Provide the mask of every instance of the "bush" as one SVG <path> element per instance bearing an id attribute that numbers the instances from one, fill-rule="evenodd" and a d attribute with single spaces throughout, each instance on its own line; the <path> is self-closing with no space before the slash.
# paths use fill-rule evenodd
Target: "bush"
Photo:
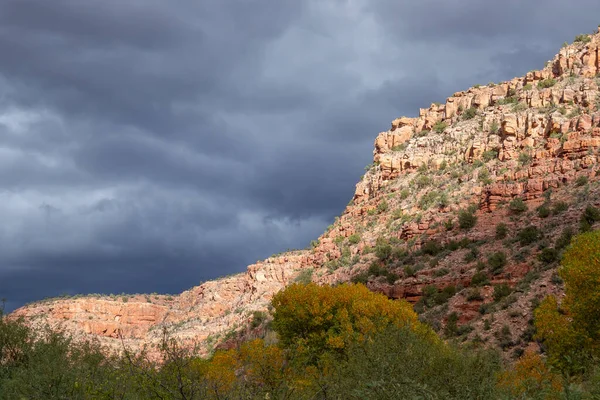
<path id="1" fill-rule="evenodd" d="M 526 204 L 523 200 L 522 198 L 516 197 L 509 204 L 509 210 L 513 212 L 514 213 L 521 213 L 525 211 L 527 211 L 528 208 Z"/>
<path id="2" fill-rule="evenodd" d="M 424 254 L 428 254 L 429 255 L 434 256 L 438 254 L 443 250 L 443 247 L 438 240 L 431 240 L 426 242 L 422 245 L 421 250 Z"/>
<path id="3" fill-rule="evenodd" d="M 557 260 L 558 258 L 558 252 L 556 249 L 552 248 L 545 248 L 539 253 L 538 258 L 539 260 L 544 263 L 549 264 Z"/>
<path id="4" fill-rule="evenodd" d="M 550 210 L 546 204 L 543 204 L 537 208 L 538 216 L 541 218 L 547 218 L 550 214 Z"/>
<path id="5" fill-rule="evenodd" d="M 466 299 L 468 301 L 482 301 L 483 299 L 483 297 L 479 289 L 474 288 L 470 290 L 469 290 L 467 294 Z"/>
<path id="6" fill-rule="evenodd" d="M 497 158 L 498 156 L 498 152 L 493 150 L 487 150 L 489 151 L 485 151 L 482 156 L 485 162 L 488 162 Z"/>
<path id="7" fill-rule="evenodd" d="M 495 301 L 497 302 L 511 293 L 511 291 L 510 287 L 506 284 L 499 284 L 494 286 L 494 290 L 493 295 Z"/>
<path id="8" fill-rule="evenodd" d="M 448 126 L 445 122 L 438 122 L 434 124 L 433 129 L 435 131 L 438 133 L 443 133 L 444 131 Z"/>
<path id="9" fill-rule="evenodd" d="M 254 311 L 252 315 L 252 317 L 251 328 L 254 329 L 258 327 L 264 323 L 267 319 L 267 315 L 265 312 L 259 311 Z"/>
<path id="10" fill-rule="evenodd" d="M 353 234 L 348 237 L 348 242 L 353 245 L 357 244 L 360 242 L 361 238 L 359 234 L 357 233 Z"/>
<path id="11" fill-rule="evenodd" d="M 490 132 L 494 134 L 497 134 L 500 128 L 498 123 L 495 119 L 490 126 Z"/>
<path id="12" fill-rule="evenodd" d="M 477 114 L 477 109 L 473 107 L 470 108 L 464 111 L 463 115 L 462 115 L 464 120 L 469 120 L 474 118 Z"/>
<path id="13" fill-rule="evenodd" d="M 576 36 L 574 40 L 575 43 L 579 42 L 580 43 L 587 43 L 591 41 L 591 37 L 589 35 L 585 34 L 580 34 Z"/>
<path id="14" fill-rule="evenodd" d="M 461 210 L 459 213 L 458 217 L 459 223 L 460 228 L 464 230 L 469 230 L 473 228 L 476 224 L 477 222 L 477 217 L 473 213 L 468 210 Z"/>
<path id="15" fill-rule="evenodd" d="M 452 312 L 448 317 L 444 331 L 445 336 L 450 337 L 455 336 L 457 335 L 458 327 L 457 322 L 458 324 L 458 315 L 456 312 Z"/>
<path id="16" fill-rule="evenodd" d="M 488 265 L 490 266 L 492 274 L 496 275 L 502 272 L 503 268 L 506 264 L 507 258 L 505 253 L 503 252 L 495 252 L 488 257 Z"/>
<path id="17" fill-rule="evenodd" d="M 562 201 L 555 203 L 553 207 L 553 214 L 557 215 L 567 210 L 569 206 L 566 202 Z"/>
<path id="18" fill-rule="evenodd" d="M 505 238 L 507 236 L 508 230 L 507 226 L 503 223 L 499 223 L 496 227 L 495 236 L 495 238 L 500 240 Z"/>
<path id="19" fill-rule="evenodd" d="M 382 239 L 378 239 L 375 248 L 375 254 L 381 261 L 385 261 L 389 259 L 392 253 L 392 246 L 388 243 Z"/>
<path id="20" fill-rule="evenodd" d="M 518 160 L 521 165 L 526 165 L 530 163 L 531 161 L 531 156 L 529 153 L 525 152 L 521 152 L 520 154 L 519 152 Z"/>
<path id="21" fill-rule="evenodd" d="M 578 177 L 575 182 L 577 186 L 583 186 L 587 184 L 588 182 L 588 177 L 584 175 L 582 175 Z"/>
<path id="22" fill-rule="evenodd" d="M 526 245 L 531 244 L 538 240 L 540 234 L 538 229 L 536 226 L 530 225 L 518 232 L 517 238 L 521 245 Z"/>
<path id="23" fill-rule="evenodd" d="M 313 268 L 307 268 L 302 270 L 301 270 L 294 280 L 295 283 L 306 284 L 312 282 Z"/>
<path id="24" fill-rule="evenodd" d="M 484 286 L 489 284 L 489 281 L 488 276 L 483 272 L 481 271 L 474 274 L 471 280 L 471 286 Z"/>
<path id="25" fill-rule="evenodd" d="M 539 89 L 549 88 L 555 85 L 556 84 L 556 80 L 552 78 L 546 78 L 548 79 L 540 80 L 537 85 Z"/>
<path id="26" fill-rule="evenodd" d="M 569 227 L 565 228 L 564 228 L 562 232 L 560 237 L 556 239 L 555 248 L 561 250 L 562 249 L 569 245 L 574 234 L 573 230 Z"/>

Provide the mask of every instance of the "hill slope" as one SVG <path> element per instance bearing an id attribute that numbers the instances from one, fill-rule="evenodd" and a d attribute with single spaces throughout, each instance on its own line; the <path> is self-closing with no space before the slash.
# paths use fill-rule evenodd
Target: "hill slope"
<path id="1" fill-rule="evenodd" d="M 102 296 L 47 300 L 29 305 L 13 312 L 34 324 L 59 325 L 81 337 L 96 337 L 116 350 L 122 345 L 118 337 L 121 333 L 126 344 L 134 348 L 160 340 L 161 327 L 167 327 L 177 340 L 202 342 L 205 350 L 259 324 L 273 294 L 295 280 L 312 280 L 326 285 L 355 280 L 395 298 L 405 298 L 414 303 L 422 318 L 450 337 L 486 342 L 518 355 L 531 343 L 530 323 L 533 307 L 546 293 L 562 293 L 562 284 L 555 273 L 559 255 L 573 233 L 587 228 L 599 218 L 593 207 L 600 206 L 598 178 L 600 138 L 600 34 L 579 36 L 576 42 L 563 48 L 544 68 L 506 82 L 477 86 L 450 96 L 444 104 L 435 104 L 419 111 L 419 117 L 394 119 L 390 131 L 380 133 L 375 140 L 374 161 L 357 185 L 354 197 L 335 223 L 309 249 L 279 255 L 247 267 L 248 272 L 204 283 L 172 298 L 158 295 Z"/>

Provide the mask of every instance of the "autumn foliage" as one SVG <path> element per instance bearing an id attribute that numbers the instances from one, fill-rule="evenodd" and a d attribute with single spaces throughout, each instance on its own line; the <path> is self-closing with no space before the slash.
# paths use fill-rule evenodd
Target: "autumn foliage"
<path id="1" fill-rule="evenodd" d="M 513 367 L 499 375 L 498 383 L 499 387 L 503 389 L 513 398 L 534 398 L 536 395 L 543 394 L 541 398 L 548 399 L 559 399 L 563 388 L 562 387 L 560 376 L 551 371 L 539 354 L 529 351 L 518 360 Z"/>
<path id="2" fill-rule="evenodd" d="M 407 301 L 393 301 L 382 295 L 371 292 L 363 285 L 344 284 L 335 287 L 321 286 L 312 283 L 307 285 L 291 285 L 277 294 L 273 299 L 272 304 L 275 310 L 273 316 L 273 328 L 278 334 L 282 345 L 287 348 L 293 347 L 297 350 L 317 356 L 326 352 L 341 352 L 351 343 L 360 341 L 390 326 L 403 327 L 407 326 L 433 339 L 436 335 L 418 321 L 417 315 Z"/>
<path id="3" fill-rule="evenodd" d="M 564 254 L 559 274 L 564 281 L 566 294 L 561 304 L 554 296 L 547 297 L 535 311 L 535 325 L 538 339 L 542 340 L 548 351 L 549 360 L 551 364 L 565 372 L 574 373 L 593 357 L 599 355 L 598 339 L 600 339 L 600 230 L 579 235 L 574 238 L 571 245 Z"/>

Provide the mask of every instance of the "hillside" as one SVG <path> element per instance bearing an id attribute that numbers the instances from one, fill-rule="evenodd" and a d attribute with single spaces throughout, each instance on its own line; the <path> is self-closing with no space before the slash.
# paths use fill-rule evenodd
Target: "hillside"
<path id="1" fill-rule="evenodd" d="M 433 104 L 414 118 L 401 117 L 392 122 L 390 130 L 376 136 L 373 162 L 356 186 L 355 195 L 341 215 L 309 249 L 278 255 L 249 266 L 246 272 L 201 284 L 179 295 L 91 296 L 45 300 L 21 308 L 12 313 L 35 325 L 59 325 L 80 337 L 95 337 L 115 349 L 121 348 L 120 333 L 130 348 L 160 341 L 162 327 L 168 328 L 173 337 L 184 342 L 201 341 L 205 351 L 240 334 L 250 336 L 252 327 L 259 330 L 272 296 L 291 282 L 311 280 L 325 285 L 354 280 L 393 298 L 405 298 L 414 304 L 422 319 L 449 337 L 485 342 L 518 356 L 532 343 L 530 324 L 533 307 L 548 293 L 562 294 L 563 286 L 556 273 L 560 251 L 568 244 L 571 234 L 588 229 L 599 218 L 594 207 L 600 207 L 599 166 L 600 126 L 600 33 L 578 36 L 574 43 L 563 47 L 545 67 L 509 81 L 476 86 L 450 96 L 444 104 Z"/>

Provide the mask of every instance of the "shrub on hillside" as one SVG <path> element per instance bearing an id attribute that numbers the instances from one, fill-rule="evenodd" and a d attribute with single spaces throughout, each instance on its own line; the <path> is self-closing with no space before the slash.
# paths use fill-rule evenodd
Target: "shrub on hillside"
<path id="1" fill-rule="evenodd" d="M 535 242 L 539 239 L 540 233 L 536 226 L 530 225 L 518 232 L 517 238 L 521 245 L 526 245 L 531 244 Z"/>
<path id="2" fill-rule="evenodd" d="M 523 200 L 522 198 L 516 197 L 509 203 L 509 210 L 513 212 L 514 213 L 521 213 L 528 210 L 527 206 Z"/>
<path id="3" fill-rule="evenodd" d="M 464 230 L 469 230 L 473 228 L 476 224 L 477 222 L 477 216 L 476 216 L 469 210 L 462 210 L 459 212 L 458 219 L 460 228 Z"/>

